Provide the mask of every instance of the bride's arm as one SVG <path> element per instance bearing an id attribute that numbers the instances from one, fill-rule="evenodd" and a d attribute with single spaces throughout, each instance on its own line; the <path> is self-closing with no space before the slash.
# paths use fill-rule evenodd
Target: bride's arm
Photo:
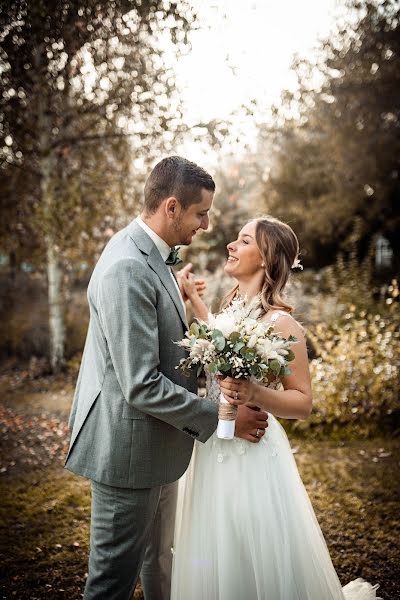
<path id="1" fill-rule="evenodd" d="M 206 321 L 208 320 L 208 309 L 207 307 L 199 295 L 199 291 L 196 285 L 196 280 L 194 275 L 190 273 L 186 273 L 188 274 L 180 280 L 185 293 L 192 305 L 194 316 L 201 320 Z"/>
<path id="2" fill-rule="evenodd" d="M 220 388 L 229 402 L 236 405 L 249 402 L 278 417 L 293 419 L 307 419 L 311 413 L 312 407 L 312 393 L 307 351 L 305 338 L 302 329 L 296 321 L 290 316 L 279 317 L 279 325 L 276 329 L 286 338 L 293 334 L 299 341 L 292 346 L 296 358 L 288 365 L 292 373 L 282 379 L 284 390 L 275 390 L 243 379 L 237 380 L 229 378 L 220 381 Z M 236 391 L 239 397 L 236 401 Z"/>

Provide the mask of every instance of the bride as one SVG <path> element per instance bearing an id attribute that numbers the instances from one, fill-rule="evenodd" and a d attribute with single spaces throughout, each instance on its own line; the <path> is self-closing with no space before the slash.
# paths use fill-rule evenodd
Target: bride
<path id="1" fill-rule="evenodd" d="M 293 347 L 295 358 L 290 365 L 291 374 L 284 378 L 281 386 L 264 386 L 245 380 L 208 378 L 208 396 L 218 401 L 220 390 L 231 404 L 250 403 L 269 413 L 269 427 L 258 445 L 236 437 L 230 441 L 218 439 L 215 434 L 204 444 L 196 443 L 190 466 L 180 484 L 175 533 L 171 600 L 377 600 L 375 587 L 359 578 L 342 588 L 331 561 L 326 544 L 296 466 L 286 434 L 276 418 L 306 419 L 311 411 L 312 397 L 306 345 L 303 329 L 291 315 L 293 309 L 282 296 L 292 266 L 296 266 L 299 249 L 297 238 L 288 225 L 269 216 L 248 222 L 240 232 L 237 240 L 229 244 L 225 272 L 236 280 L 237 284 L 225 299 L 225 306 L 238 294 L 250 300 L 259 294 L 263 320 L 273 323 L 276 330 L 286 337 L 293 335 L 299 340 Z M 208 311 L 198 294 L 193 277 L 189 276 L 181 282 L 197 317 L 206 321 Z M 253 441 L 259 436 L 259 430 L 254 430 Z"/>

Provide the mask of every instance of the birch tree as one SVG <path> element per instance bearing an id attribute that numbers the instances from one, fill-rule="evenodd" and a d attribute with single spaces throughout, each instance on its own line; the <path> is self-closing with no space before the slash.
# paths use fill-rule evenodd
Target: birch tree
<path id="1" fill-rule="evenodd" d="M 0 157 L 1 161 L 0 182 L 18 179 L 18 187 L 9 186 L 2 191 L 10 194 L 14 188 L 15 205 L 31 207 L 25 214 L 25 228 L 34 233 L 41 247 L 46 267 L 48 283 L 49 324 L 51 336 L 50 361 L 54 371 L 62 366 L 64 355 L 64 333 L 62 279 L 62 257 L 65 250 L 76 245 L 84 228 L 88 228 L 111 209 L 108 205 L 113 201 L 108 192 L 129 174 L 130 162 L 126 157 L 147 157 L 165 145 L 164 133 L 168 131 L 170 139 L 178 128 L 180 115 L 172 74 L 163 57 L 163 47 L 174 48 L 177 55 L 187 41 L 187 34 L 194 18 L 186 0 L 176 3 L 163 0 L 59 0 L 55 2 L 40 0 L 16 0 L 0 6 Z M 93 163 L 107 165 L 103 172 L 104 182 L 103 192 L 84 194 L 82 188 L 88 189 L 88 179 L 84 180 L 82 165 L 90 155 Z"/>

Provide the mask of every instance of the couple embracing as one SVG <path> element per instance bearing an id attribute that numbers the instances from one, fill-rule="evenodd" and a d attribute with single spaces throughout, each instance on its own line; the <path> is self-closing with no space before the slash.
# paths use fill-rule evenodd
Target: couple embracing
<path id="1" fill-rule="evenodd" d="M 283 294 L 292 266 L 297 263 L 299 246 L 291 227 L 269 216 L 246 223 L 230 245 L 225 270 L 237 283 L 225 300 L 226 305 L 238 294 L 249 299 L 259 297 L 260 316 L 286 337 L 294 335 L 297 339 L 291 373 L 284 378 L 281 386 L 264 386 L 242 379 L 214 379 L 209 382 L 207 398 L 199 398 L 195 373 L 188 378 L 176 368 L 186 351 L 174 342 L 181 340 L 187 328 L 185 301 L 191 301 L 194 315 L 206 320 L 208 311 L 201 298 L 199 285 L 186 267 L 176 279 L 171 267 L 177 263 L 175 245 L 189 245 L 198 229 L 207 229 L 215 188 L 213 178 L 199 166 L 176 155 L 158 162 L 146 181 L 142 215 L 117 234 L 108 243 L 96 265 L 88 287 L 90 322 L 70 419 L 72 433 L 66 468 L 91 480 L 92 496 L 89 567 L 84 596 L 86 600 L 130 600 L 140 574 L 145 600 L 351 600 L 374 600 L 376 588 L 359 578 L 342 588 L 295 464 L 286 435 L 276 418 L 305 419 L 311 412 L 311 388 L 304 334 Z M 219 393 L 238 408 L 235 437 L 231 442 L 216 438 Z"/>

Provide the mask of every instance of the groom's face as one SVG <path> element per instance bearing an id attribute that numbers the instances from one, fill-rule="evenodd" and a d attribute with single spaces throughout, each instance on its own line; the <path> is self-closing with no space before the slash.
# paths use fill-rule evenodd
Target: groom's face
<path id="1" fill-rule="evenodd" d="M 185 210 L 179 205 L 174 225 L 177 240 L 175 245 L 189 245 L 199 229 L 207 230 L 209 225 L 209 214 L 212 204 L 214 193 L 203 188 L 201 195 L 201 199 L 200 202 L 191 205 Z"/>

